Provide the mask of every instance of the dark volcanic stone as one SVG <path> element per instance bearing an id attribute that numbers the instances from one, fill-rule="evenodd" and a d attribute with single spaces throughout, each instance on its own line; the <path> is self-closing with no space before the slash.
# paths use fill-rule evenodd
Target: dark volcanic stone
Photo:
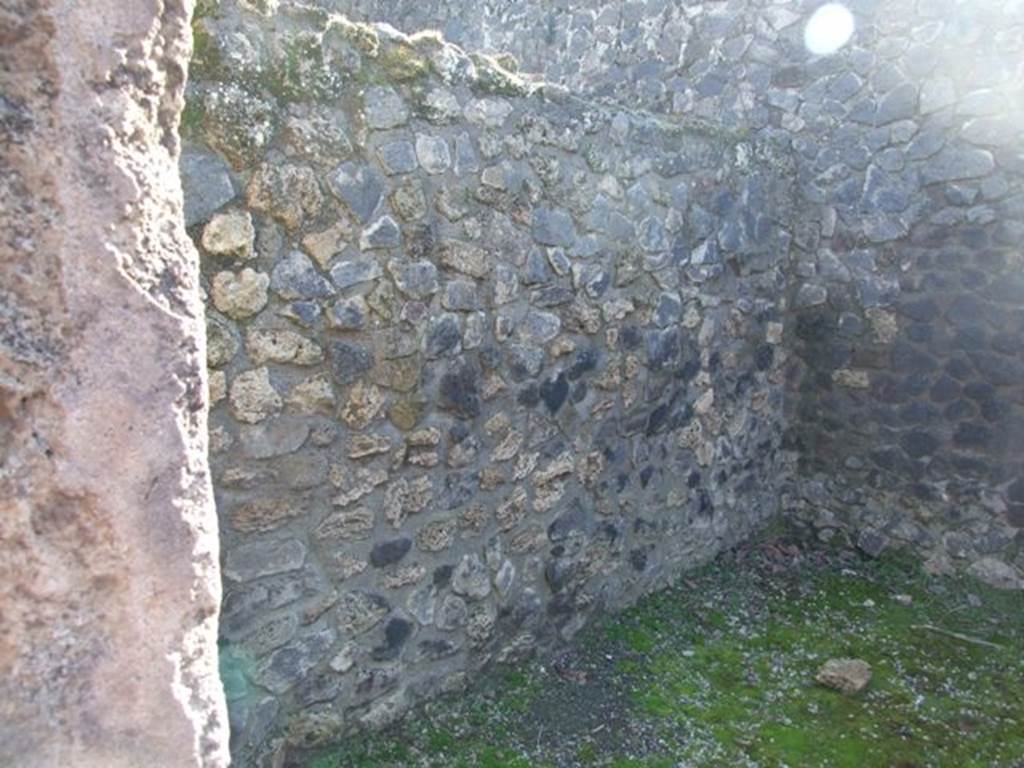
<path id="1" fill-rule="evenodd" d="M 360 376 L 373 368 L 374 362 L 374 357 L 371 351 L 357 344 L 340 341 L 333 341 L 328 348 L 328 357 L 332 374 L 337 381 L 343 385 L 352 383 Z"/>
<path id="2" fill-rule="evenodd" d="M 599 354 L 597 349 L 591 347 L 578 350 L 575 354 L 572 364 L 566 373 L 570 381 L 575 381 L 585 374 L 594 370 L 597 366 Z"/>
<path id="3" fill-rule="evenodd" d="M 446 314 L 432 320 L 428 332 L 427 338 L 426 353 L 429 358 L 436 358 L 456 351 L 461 343 L 461 331 L 458 319 L 454 314 Z"/>
<path id="4" fill-rule="evenodd" d="M 868 530 L 864 530 L 859 533 L 857 540 L 857 547 L 869 557 L 876 558 L 888 547 L 889 541 L 887 537 L 880 533 Z"/>
<path id="5" fill-rule="evenodd" d="M 370 562 L 375 567 L 382 568 L 397 563 L 403 559 L 410 549 L 412 544 L 411 538 L 404 537 L 376 544 L 373 548 L 370 555 Z"/>
<path id="6" fill-rule="evenodd" d="M 981 448 L 989 444 L 992 438 L 992 434 L 990 429 L 984 426 L 970 423 L 964 423 L 959 425 L 953 437 L 953 442 L 960 447 Z"/>
<path id="7" fill-rule="evenodd" d="M 444 588 L 450 583 L 454 567 L 454 566 L 447 564 L 436 568 L 433 574 L 433 584 L 440 588 Z"/>
<path id="8" fill-rule="evenodd" d="M 286 299 L 304 299 L 325 298 L 334 294 L 334 287 L 328 279 L 319 273 L 309 258 L 299 251 L 294 251 L 275 265 L 271 275 L 270 288 Z"/>
<path id="9" fill-rule="evenodd" d="M 557 413 L 567 398 L 569 390 L 568 383 L 565 373 L 560 373 L 555 377 L 548 379 L 541 383 L 539 390 L 539 394 L 552 414 Z"/>
<path id="10" fill-rule="evenodd" d="M 658 369 L 678 357 L 680 351 L 679 334 L 675 329 L 671 328 L 662 331 L 646 331 L 644 335 L 648 365 L 653 369 Z"/>
<path id="11" fill-rule="evenodd" d="M 903 435 L 900 442 L 907 455 L 913 458 L 921 458 L 933 454 L 940 445 L 940 441 L 931 433 L 921 430 L 914 430 Z"/>
<path id="12" fill-rule="evenodd" d="M 517 402 L 525 407 L 532 408 L 539 404 L 540 400 L 540 394 L 538 385 L 534 382 L 528 382 L 519 392 L 517 398 Z"/>
<path id="13" fill-rule="evenodd" d="M 462 418 L 474 418 L 480 414 L 481 403 L 480 398 L 479 374 L 475 367 L 468 363 L 463 363 L 442 376 L 440 384 L 440 406 Z"/>
<path id="14" fill-rule="evenodd" d="M 394 660 L 399 655 L 401 648 L 411 635 L 413 627 L 410 621 L 398 617 L 390 619 L 384 629 L 384 644 L 376 647 L 371 653 L 372 659 L 376 661 Z"/>

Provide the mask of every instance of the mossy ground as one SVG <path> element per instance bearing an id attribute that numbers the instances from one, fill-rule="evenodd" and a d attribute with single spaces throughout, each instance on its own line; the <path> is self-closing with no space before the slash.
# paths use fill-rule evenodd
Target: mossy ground
<path id="1" fill-rule="evenodd" d="M 468 696 L 437 702 L 385 734 L 351 740 L 300 764 L 315 768 L 360 768 L 396 766 L 451 766 L 469 768 L 543 768 L 559 766 L 609 766 L 613 768 L 668 768 L 672 766 L 806 766 L 914 768 L 938 767 L 967 768 L 1024 766 L 1024 595 L 998 592 L 968 578 L 926 576 L 914 560 L 893 554 L 870 562 L 853 553 L 820 551 L 777 539 L 727 554 L 674 586 L 587 630 L 573 649 L 553 661 L 500 670 Z M 869 688 L 859 696 L 845 696 L 813 683 L 816 670 L 831 656 L 867 659 L 875 672 Z M 998 649 L 948 637 L 935 627 L 999 645 Z"/>

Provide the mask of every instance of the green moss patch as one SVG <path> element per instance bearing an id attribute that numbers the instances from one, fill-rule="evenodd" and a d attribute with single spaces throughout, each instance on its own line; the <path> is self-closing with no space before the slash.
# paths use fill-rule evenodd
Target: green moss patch
<path id="1" fill-rule="evenodd" d="M 969 578 L 926 576 L 914 560 L 897 555 L 869 562 L 850 552 L 823 552 L 778 539 L 728 555 L 631 609 L 589 628 L 574 649 L 557 658 L 497 673 L 468 696 L 435 702 L 388 733 L 353 740 L 295 765 L 337 768 L 352 766 L 610 766 L 617 768 L 672 766 L 897 766 L 901 768 L 1013 766 L 1024 757 L 1024 595 L 993 590 Z M 860 657 L 873 666 L 873 680 L 863 693 L 850 697 L 814 683 L 814 675 L 827 658 Z"/>

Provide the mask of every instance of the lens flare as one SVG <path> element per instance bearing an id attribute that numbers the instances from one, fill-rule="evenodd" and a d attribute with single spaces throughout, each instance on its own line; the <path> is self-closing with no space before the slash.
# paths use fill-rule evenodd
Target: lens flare
<path id="1" fill-rule="evenodd" d="M 852 14 L 845 6 L 839 3 L 829 3 L 818 8 L 808 21 L 804 33 L 805 45 L 811 53 L 818 55 L 831 55 L 848 43 L 854 32 L 855 22 Z"/>

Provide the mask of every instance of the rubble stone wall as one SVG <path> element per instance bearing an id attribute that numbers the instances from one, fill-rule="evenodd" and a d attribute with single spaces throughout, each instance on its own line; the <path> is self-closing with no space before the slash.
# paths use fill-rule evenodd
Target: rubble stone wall
<path id="1" fill-rule="evenodd" d="M 774 146 L 725 130 L 596 106 L 558 87 L 534 87 L 485 57 L 471 57 L 433 35 L 406 36 L 321 13 L 282 8 L 273 16 L 226 12 L 202 18 L 185 122 L 191 144 L 182 160 L 193 236 L 200 247 L 208 302 L 212 466 L 222 529 L 225 600 L 221 619 L 222 657 L 237 754 L 245 761 L 282 722 L 293 746 L 310 745 L 357 727 L 383 725 L 422 697 L 461 687 L 472 672 L 495 660 L 512 660 L 572 637 L 595 611 L 621 606 L 748 536 L 777 513 L 784 476 L 782 306 L 790 237 L 778 223 L 788 219 L 792 172 Z"/>
<path id="2" fill-rule="evenodd" d="M 224 665 L 238 755 L 255 754 L 274 733 L 299 746 L 388 721 L 425 696 L 462 687 L 468 672 L 568 639 L 594 611 L 624 604 L 781 514 L 827 538 L 845 535 L 870 554 L 909 544 L 941 569 L 958 564 L 1007 585 L 1020 584 L 1022 512 L 1021 281 L 1024 43 L 1020 1 L 849 2 L 857 25 L 851 42 L 830 57 L 809 54 L 802 33 L 818 2 L 593 3 L 393 2 L 323 0 L 314 7 L 242 0 L 201 6 L 185 130 L 191 145 L 183 160 L 188 223 L 201 251 L 209 306 L 213 462 L 225 547 Z M 337 12 L 392 26 L 349 22 Z"/>
<path id="3" fill-rule="evenodd" d="M 793 151 L 800 215 L 795 222 L 787 348 L 793 352 L 788 447 L 801 458 L 801 468 L 786 506 L 792 517 L 812 523 L 824 538 L 845 532 L 873 553 L 891 544 L 910 545 L 934 558 L 936 567 L 1018 557 L 1024 498 L 1020 453 L 1024 352 L 1014 339 L 1019 335 L 1024 137 L 1024 7 L 1020 0 L 852 1 L 842 3 L 855 17 L 854 37 L 833 56 L 811 55 L 803 31 L 822 0 L 602 3 L 580 0 L 556 3 L 484 2 L 472 14 L 457 0 L 399 3 L 370 0 L 332 0 L 331 6 L 404 29 L 436 27 L 464 45 L 515 54 L 523 68 L 608 103 L 638 104 L 654 112 L 702 118 L 771 139 Z"/>

